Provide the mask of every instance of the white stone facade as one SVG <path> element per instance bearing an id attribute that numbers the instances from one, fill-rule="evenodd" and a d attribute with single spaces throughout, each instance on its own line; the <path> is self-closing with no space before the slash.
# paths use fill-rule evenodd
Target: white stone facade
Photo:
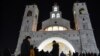
<path id="1" fill-rule="evenodd" d="M 32 37 L 32 41 L 31 45 L 32 44 L 36 47 L 37 47 L 45 40 L 51 37 L 60 37 L 66 40 L 71 43 L 74 48 L 76 52 L 84 52 L 84 53 L 88 52 L 99 53 L 99 51 L 96 44 L 94 35 L 90 20 L 88 11 L 85 3 L 74 3 L 73 9 L 75 24 L 76 29 L 75 30 L 70 28 L 70 21 L 67 20 L 62 18 L 63 17 L 52 19 L 52 17 L 42 22 L 42 29 L 39 31 L 37 31 L 38 17 L 39 11 L 36 5 L 27 5 L 25 11 L 22 24 L 19 37 L 17 45 L 15 52 L 15 54 L 16 56 L 20 53 L 20 49 L 23 39 L 27 36 L 28 36 Z M 45 28 L 51 26 L 56 26 L 54 25 L 58 26 L 59 26 L 59 25 L 67 28 L 69 30 L 63 31 L 45 31 Z M 27 16 L 27 14 L 29 10 L 31 11 L 29 15 L 31 16 Z M 55 12 L 51 12 L 51 14 L 53 13 L 57 13 L 57 11 Z M 61 13 L 60 10 L 59 12 Z M 31 14 L 32 11 L 32 16 Z"/>

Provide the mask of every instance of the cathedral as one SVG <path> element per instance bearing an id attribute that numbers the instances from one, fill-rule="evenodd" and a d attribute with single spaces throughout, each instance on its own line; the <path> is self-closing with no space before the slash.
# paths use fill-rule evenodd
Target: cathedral
<path id="1" fill-rule="evenodd" d="M 87 7 L 85 2 L 77 2 L 73 4 L 73 8 L 72 11 L 73 9 L 74 21 L 75 29 L 71 29 L 70 25 L 70 21 L 65 18 L 62 17 L 62 11 L 61 13 L 59 5 L 56 4 L 52 6 L 52 11 L 50 13 L 50 18 L 49 18 L 46 20 L 42 22 L 42 28 L 39 30 L 37 30 L 38 25 L 39 21 L 38 23 L 39 11 L 38 7 L 35 3 L 35 5 L 28 5 L 26 6 L 24 14 L 22 23 L 19 36 L 16 48 L 14 55 L 15 53 L 15 56 L 17 56 L 19 54 L 20 54 L 21 45 L 26 36 L 30 36 L 31 37 L 30 44 L 34 46 L 35 47 L 37 47 L 40 52 L 42 50 L 50 52 L 52 49 L 52 41 L 54 41 L 55 40 L 58 44 L 59 42 L 59 53 L 63 52 L 62 51 L 66 54 L 68 54 L 70 50 L 71 53 L 77 52 L 82 53 L 80 52 L 85 53 L 90 52 L 95 53 L 99 53 L 99 51 L 97 47 L 94 35 L 93 30 L 90 19 Z"/>

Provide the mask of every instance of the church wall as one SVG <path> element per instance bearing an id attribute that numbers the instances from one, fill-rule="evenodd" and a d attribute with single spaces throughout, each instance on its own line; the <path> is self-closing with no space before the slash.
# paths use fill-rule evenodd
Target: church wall
<path id="1" fill-rule="evenodd" d="M 77 52 L 78 52 L 82 51 L 80 49 L 80 39 L 78 31 L 56 31 L 54 32 L 50 31 L 52 32 L 48 31 L 50 32 L 43 31 L 45 32 L 40 31 L 42 32 L 35 32 L 31 33 L 32 35 L 31 36 L 33 39 L 33 45 L 34 43 L 37 48 L 39 45 L 39 44 L 43 43 L 41 42 L 51 37 L 60 37 L 66 40 L 70 43 L 71 43 L 73 47 L 74 47 Z"/>
<path id="2" fill-rule="evenodd" d="M 95 40 L 93 32 L 93 30 L 80 30 L 80 34 L 82 47 L 82 52 L 88 52 L 99 53 L 99 52 L 96 46 L 97 46 Z"/>

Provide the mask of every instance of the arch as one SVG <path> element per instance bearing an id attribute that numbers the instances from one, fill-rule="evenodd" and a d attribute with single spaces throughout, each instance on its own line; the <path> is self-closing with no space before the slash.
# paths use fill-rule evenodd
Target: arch
<path id="1" fill-rule="evenodd" d="M 79 11 L 80 14 L 84 14 L 82 13 L 86 10 L 84 8 L 80 8 Z"/>
<path id="2" fill-rule="evenodd" d="M 64 46 L 67 46 L 70 50 L 72 54 L 73 52 L 74 54 L 75 50 L 71 44 L 72 43 L 70 43 L 66 40 L 60 37 L 53 37 L 49 38 L 43 41 L 38 47 L 39 51 L 41 51 L 44 47 L 50 43 L 53 43 L 51 42 L 55 40 L 56 42 L 60 42 L 64 44 L 66 45 Z"/>
<path id="3" fill-rule="evenodd" d="M 29 10 L 27 13 L 27 16 L 32 16 L 32 11 Z"/>

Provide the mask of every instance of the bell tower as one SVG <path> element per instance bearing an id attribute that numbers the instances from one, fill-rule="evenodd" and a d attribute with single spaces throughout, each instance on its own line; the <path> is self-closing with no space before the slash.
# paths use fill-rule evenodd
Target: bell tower
<path id="1" fill-rule="evenodd" d="M 76 30 L 85 29 L 92 29 L 92 28 L 89 15 L 87 7 L 85 3 L 74 3 L 74 7 L 73 8 L 74 14 L 75 26 Z"/>
<path id="2" fill-rule="evenodd" d="M 37 31 L 38 17 L 39 11 L 37 5 L 27 5 L 25 9 L 25 12 L 23 17 L 23 21 L 21 27 L 20 33 L 17 45 L 16 49 L 14 55 L 15 53 L 15 56 L 19 54 L 20 54 L 20 49 L 21 51 L 20 47 L 21 49 L 21 45 L 23 41 L 24 38 L 25 40 L 25 37 L 31 35 L 28 33 L 35 32 Z"/>
<path id="3" fill-rule="evenodd" d="M 32 31 L 37 31 L 38 18 L 39 11 L 37 7 L 37 5 L 30 5 L 26 6 L 26 7 L 24 15 L 22 24 L 21 29 L 21 31 L 27 32 Z"/>
<path id="4" fill-rule="evenodd" d="M 56 4 L 55 4 L 52 9 L 52 12 L 50 14 L 51 19 L 55 19 L 56 17 L 56 19 L 61 18 L 61 12 L 59 10 L 59 6 Z"/>
<path id="5" fill-rule="evenodd" d="M 74 3 L 73 10 L 74 14 L 75 26 L 76 30 L 79 32 L 80 44 L 81 49 L 80 47 L 81 51 L 82 52 L 87 53 L 85 52 L 99 53 L 99 51 L 96 44 L 95 38 L 92 27 L 90 20 L 89 14 L 88 11 L 86 4 L 87 3 Z"/>

